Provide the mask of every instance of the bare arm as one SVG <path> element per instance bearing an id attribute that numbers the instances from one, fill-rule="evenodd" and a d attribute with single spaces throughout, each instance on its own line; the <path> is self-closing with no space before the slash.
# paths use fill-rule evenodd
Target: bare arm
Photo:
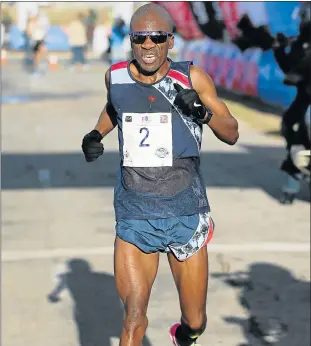
<path id="1" fill-rule="evenodd" d="M 198 94 L 203 104 L 213 112 L 213 116 L 209 122 L 208 125 L 212 130 L 218 139 L 230 145 L 234 145 L 237 141 L 239 137 L 238 127 L 238 123 L 236 119 L 232 116 L 229 110 L 223 101 L 218 98 L 216 90 L 213 82 L 209 75 L 205 73 L 202 69 L 196 66 L 191 66 L 190 72 L 193 88 Z"/>
<path id="2" fill-rule="evenodd" d="M 116 112 L 113 107 L 110 101 L 109 94 L 109 70 L 107 70 L 105 76 L 105 82 L 107 90 L 107 102 L 103 110 L 100 115 L 96 125 L 94 129 L 100 132 L 103 137 L 104 137 L 108 134 L 116 127 L 117 123 L 116 116 Z"/>

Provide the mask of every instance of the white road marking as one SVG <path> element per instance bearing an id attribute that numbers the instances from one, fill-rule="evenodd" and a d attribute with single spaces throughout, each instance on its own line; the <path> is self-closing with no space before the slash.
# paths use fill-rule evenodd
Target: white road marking
<path id="1" fill-rule="evenodd" d="M 75 256 L 104 255 L 113 255 L 113 249 L 112 245 L 107 247 L 79 248 L 68 248 L 46 249 L 27 251 L 2 251 L 2 262 L 12 262 L 28 260 L 45 259 L 50 259 L 63 257 L 68 258 Z M 293 253 L 310 253 L 310 243 L 256 243 L 234 244 L 211 244 L 207 246 L 210 253 L 219 253 L 217 252 L 229 253 L 240 252 L 238 253 L 259 252 L 269 252 L 278 253 L 282 252 Z"/>

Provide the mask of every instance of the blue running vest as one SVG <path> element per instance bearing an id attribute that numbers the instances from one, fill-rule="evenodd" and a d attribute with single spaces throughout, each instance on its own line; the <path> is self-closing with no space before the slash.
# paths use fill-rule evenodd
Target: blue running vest
<path id="1" fill-rule="evenodd" d="M 174 62 L 170 60 L 171 65 L 167 74 L 159 81 L 153 84 L 145 84 L 134 79 L 129 71 L 130 61 L 117 63 L 111 66 L 110 73 L 109 98 L 117 113 L 119 148 L 121 158 L 120 167 L 117 173 L 114 195 L 114 204 L 116 220 L 125 219 L 159 219 L 197 214 L 210 211 L 205 185 L 200 169 L 200 152 L 202 136 L 202 125 L 193 117 L 186 116 L 176 109 L 173 104 L 177 93 L 173 84 L 178 83 L 184 88 L 191 88 L 190 69 L 191 62 Z"/>

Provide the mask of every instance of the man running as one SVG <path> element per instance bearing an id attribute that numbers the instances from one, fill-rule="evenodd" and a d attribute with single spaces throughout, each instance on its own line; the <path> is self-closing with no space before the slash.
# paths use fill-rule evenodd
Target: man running
<path id="1" fill-rule="evenodd" d="M 181 321 L 170 328 L 170 335 L 175 346 L 197 345 L 196 341 L 206 328 L 206 304 L 208 281 L 208 258 L 206 244 L 212 239 L 214 224 L 210 215 L 210 209 L 200 168 L 200 151 L 203 126 L 208 125 L 220 140 L 233 146 L 238 138 L 238 124 L 222 101 L 218 99 L 212 79 L 201 69 L 188 62 L 173 62 L 166 56 L 174 44 L 173 24 L 168 13 L 160 5 L 148 4 L 140 7 L 132 16 L 130 37 L 134 56 L 134 61 L 113 64 L 106 74 L 106 83 L 108 94 L 107 103 L 94 129 L 83 138 L 82 147 L 87 162 L 95 161 L 103 152 L 102 139 L 118 125 L 118 130 L 121 161 L 115 188 L 114 203 L 116 217 L 115 264 L 115 273 L 117 290 L 124 304 L 125 314 L 120 346 L 141 346 L 148 324 L 146 313 L 152 286 L 157 273 L 160 252 L 166 252 L 179 295 L 181 311 Z"/>

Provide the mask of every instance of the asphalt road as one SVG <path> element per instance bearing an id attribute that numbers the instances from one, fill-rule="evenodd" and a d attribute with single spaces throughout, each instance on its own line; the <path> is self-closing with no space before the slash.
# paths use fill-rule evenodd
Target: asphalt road
<path id="1" fill-rule="evenodd" d="M 19 60 L 14 60 L 2 68 L 3 103 L 2 111 L 2 344 L 6 346 L 113 346 L 118 344 L 123 315 L 122 306 L 114 287 L 113 266 L 114 216 L 112 204 L 114 177 L 119 158 L 116 131 L 104 140 L 106 152 L 97 162 L 88 165 L 85 161 L 80 149 L 82 136 L 92 129 L 105 102 L 104 65 L 92 64 L 87 72 L 73 73 L 63 68 L 42 78 L 32 78 L 21 70 Z M 278 198 L 284 177 L 278 167 L 284 156 L 284 144 L 281 139 L 265 135 L 246 118 L 262 116 L 262 112 L 232 100 L 227 103 L 240 121 L 240 141 L 232 148 L 220 142 L 206 129 L 203 142 L 202 167 L 216 225 L 215 235 L 210 247 L 210 276 L 208 306 L 208 325 L 205 333 L 200 339 L 201 345 L 244 346 L 261 346 L 267 340 L 278 346 L 310 346 L 310 199 L 308 187 L 304 185 L 297 201 L 291 206 L 279 205 Z M 179 306 L 176 292 L 166 258 L 163 254 L 148 311 L 149 325 L 145 346 L 169 346 L 168 329 L 171 324 L 179 320 Z"/>

